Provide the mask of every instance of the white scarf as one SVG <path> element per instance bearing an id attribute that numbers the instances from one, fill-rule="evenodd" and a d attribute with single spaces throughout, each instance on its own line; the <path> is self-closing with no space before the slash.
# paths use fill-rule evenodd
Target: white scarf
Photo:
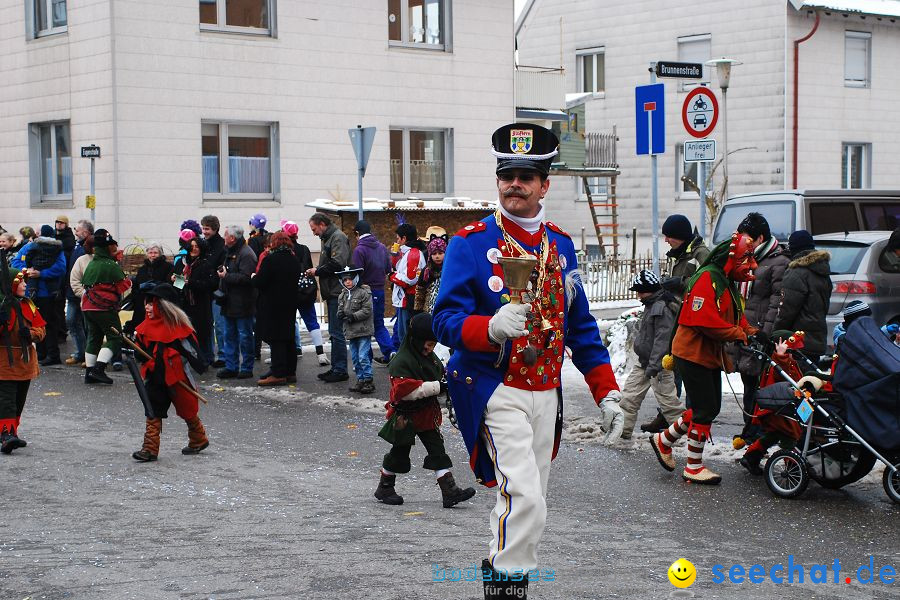
<path id="1" fill-rule="evenodd" d="M 499 209 L 503 217 L 512 221 L 528 233 L 533 234 L 539 230 L 542 224 L 544 217 L 544 208 L 541 203 L 539 212 L 535 217 L 529 218 L 521 217 L 513 215 L 506 210 L 501 204 Z"/>

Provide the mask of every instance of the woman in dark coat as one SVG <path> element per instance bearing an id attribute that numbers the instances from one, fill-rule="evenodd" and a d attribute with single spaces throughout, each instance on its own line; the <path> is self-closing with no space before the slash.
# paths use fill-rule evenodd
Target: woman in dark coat
<path id="1" fill-rule="evenodd" d="M 145 295 L 141 285 L 149 282 L 162 283 L 171 283 L 171 278 L 174 266 L 168 262 L 161 246 L 154 243 L 147 247 L 146 258 L 143 264 L 138 270 L 133 282 L 131 298 L 133 309 L 132 319 L 125 325 L 126 332 L 133 332 L 138 324 L 145 320 Z"/>
<path id="2" fill-rule="evenodd" d="M 252 284 L 259 292 L 257 323 L 259 335 L 271 347 L 271 373 L 257 382 L 260 386 L 281 385 L 296 381 L 296 356 L 294 342 L 294 326 L 297 307 L 297 283 L 301 273 L 299 263 L 294 254 L 291 238 L 282 231 L 271 236 L 268 249 L 263 252 L 256 271 L 252 278 Z"/>
<path id="3" fill-rule="evenodd" d="M 199 340 L 206 362 L 210 363 L 215 359 L 210 346 L 212 326 L 212 295 L 220 283 L 216 273 L 216 268 L 209 259 L 209 248 L 205 239 L 199 236 L 189 240 L 188 253 L 176 266 L 173 281 L 178 286 L 178 276 L 184 277 L 184 284 L 181 290 L 181 307 L 189 317 Z"/>

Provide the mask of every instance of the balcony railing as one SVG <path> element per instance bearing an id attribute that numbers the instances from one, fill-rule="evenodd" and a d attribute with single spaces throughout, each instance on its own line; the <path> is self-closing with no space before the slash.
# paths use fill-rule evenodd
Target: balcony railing
<path id="1" fill-rule="evenodd" d="M 615 128 L 612 133 L 589 132 L 585 134 L 585 167 L 606 168 L 618 168 L 616 153 L 616 142 L 617 138 Z"/>
<path id="2" fill-rule="evenodd" d="M 524 66 L 517 66 L 515 73 L 515 99 L 517 108 L 551 110 L 563 110 L 565 106 L 566 83 L 564 70 L 560 68 L 548 68 Z"/>

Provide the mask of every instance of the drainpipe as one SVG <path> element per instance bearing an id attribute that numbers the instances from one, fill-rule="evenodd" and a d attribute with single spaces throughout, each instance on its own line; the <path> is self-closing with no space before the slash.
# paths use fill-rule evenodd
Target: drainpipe
<path id="1" fill-rule="evenodd" d="M 798 185 L 798 128 L 799 76 L 799 45 L 812 37 L 815 33 L 820 23 L 820 15 L 819 11 L 815 11 L 815 21 L 811 30 L 806 36 L 794 40 L 793 45 L 793 143 L 792 153 L 793 155 L 792 166 L 792 189 L 797 189 Z"/>

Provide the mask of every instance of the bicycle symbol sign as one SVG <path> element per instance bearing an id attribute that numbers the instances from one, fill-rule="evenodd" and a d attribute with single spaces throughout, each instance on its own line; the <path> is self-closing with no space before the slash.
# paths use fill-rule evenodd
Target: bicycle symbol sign
<path id="1" fill-rule="evenodd" d="M 713 131 L 717 121 L 719 109 L 716 97 L 709 88 L 701 87 L 696 87 L 686 96 L 682 108 L 682 118 L 684 126 L 688 134 L 694 137 L 703 138 Z"/>

